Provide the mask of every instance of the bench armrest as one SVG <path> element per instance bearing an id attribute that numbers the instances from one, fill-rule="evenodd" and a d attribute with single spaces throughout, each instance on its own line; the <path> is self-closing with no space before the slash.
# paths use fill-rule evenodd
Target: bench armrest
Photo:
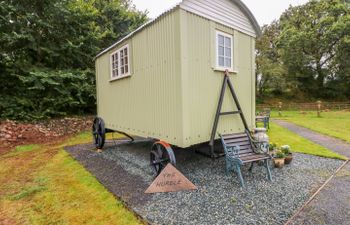
<path id="1" fill-rule="evenodd" d="M 234 158 L 239 158 L 239 154 L 240 148 L 237 144 L 237 146 L 227 146 L 223 147 L 225 148 L 226 157 L 227 156 Z"/>

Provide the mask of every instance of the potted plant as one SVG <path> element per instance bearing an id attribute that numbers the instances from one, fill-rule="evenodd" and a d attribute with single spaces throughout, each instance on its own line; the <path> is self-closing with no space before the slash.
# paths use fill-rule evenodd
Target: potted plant
<path id="1" fill-rule="evenodd" d="M 276 149 L 277 149 L 277 144 L 275 143 L 270 143 L 269 146 L 269 151 L 273 154 L 274 154 Z"/>
<path id="2" fill-rule="evenodd" d="M 274 159 L 273 157 L 274 164 L 276 168 L 281 168 L 283 167 L 285 162 L 284 163 L 285 159 L 285 154 L 280 150 L 279 149 L 276 153 Z"/>
<path id="3" fill-rule="evenodd" d="M 289 145 L 283 145 L 285 146 L 281 146 L 281 150 L 285 155 L 285 164 L 290 164 L 293 159 L 293 156 Z"/>

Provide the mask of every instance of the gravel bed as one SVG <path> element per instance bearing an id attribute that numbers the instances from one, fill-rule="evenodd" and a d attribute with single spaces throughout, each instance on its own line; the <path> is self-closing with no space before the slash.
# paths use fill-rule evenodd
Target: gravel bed
<path id="1" fill-rule="evenodd" d="M 224 158 L 213 160 L 197 154 L 192 150 L 176 149 L 175 153 L 177 160 L 177 168 L 191 181 L 197 186 L 199 190 L 173 193 L 163 193 L 147 195 L 143 193 L 151 183 L 153 179 L 149 164 L 149 150 L 152 143 L 142 141 L 132 144 L 124 144 L 116 146 L 111 144 L 106 145 L 104 153 L 95 153 L 91 145 L 82 145 L 65 148 L 69 153 L 92 173 L 109 190 L 125 202 L 127 206 L 147 221 L 153 224 L 274 224 L 284 224 L 293 214 L 342 163 L 343 161 L 295 153 L 292 164 L 280 169 L 272 169 L 273 182 L 269 182 L 266 177 L 266 169 L 262 166 L 254 166 L 253 173 L 248 172 L 248 166 L 244 167 L 242 172 L 246 183 L 246 189 L 241 188 L 238 179 L 235 174 L 225 176 L 224 166 L 225 166 Z"/>

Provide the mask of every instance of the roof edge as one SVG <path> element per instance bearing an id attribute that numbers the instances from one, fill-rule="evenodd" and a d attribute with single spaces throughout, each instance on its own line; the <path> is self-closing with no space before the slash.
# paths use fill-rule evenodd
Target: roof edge
<path id="1" fill-rule="evenodd" d="M 159 18 L 160 18 L 175 10 L 179 8 L 180 3 L 177 3 L 176 5 L 168 9 L 153 19 L 152 19 L 149 21 L 138 27 L 138 28 L 131 32 L 130 33 L 107 48 L 103 50 L 96 55 L 94 59 L 95 60 L 104 54 L 120 44 L 124 41 L 128 39 L 145 28 L 149 26 L 159 20 Z"/>
<path id="2" fill-rule="evenodd" d="M 252 24 L 255 31 L 258 37 L 262 35 L 262 32 L 259 24 L 253 14 L 247 6 L 240 0 L 230 0 L 233 2 L 237 4 L 237 5 L 241 10 L 249 19 Z"/>

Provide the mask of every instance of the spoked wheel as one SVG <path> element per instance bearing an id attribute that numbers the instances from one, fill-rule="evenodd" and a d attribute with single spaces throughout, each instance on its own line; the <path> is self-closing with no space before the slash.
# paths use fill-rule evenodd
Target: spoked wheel
<path id="1" fill-rule="evenodd" d="M 174 153 L 170 145 L 165 142 L 161 141 L 160 141 L 153 144 L 152 149 L 150 153 L 150 163 L 155 176 L 158 176 L 168 163 L 170 163 L 174 165 L 176 165 L 176 161 Z"/>
<path id="2" fill-rule="evenodd" d="M 95 145 L 97 149 L 102 149 L 104 145 L 105 141 L 105 125 L 103 119 L 99 117 L 96 117 L 94 120 L 92 128 L 93 139 L 94 145 Z"/>

